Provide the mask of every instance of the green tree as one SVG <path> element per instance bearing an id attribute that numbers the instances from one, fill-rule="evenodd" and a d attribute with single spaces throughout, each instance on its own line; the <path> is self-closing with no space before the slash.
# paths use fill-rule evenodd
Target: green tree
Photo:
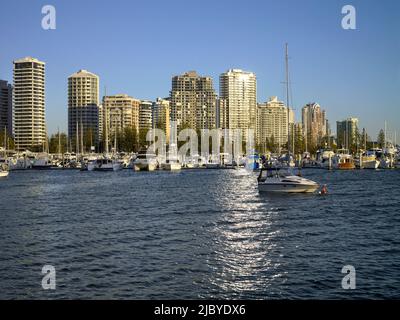
<path id="1" fill-rule="evenodd" d="M 57 134 L 59 133 L 51 135 L 51 136 L 49 140 L 49 152 L 54 154 L 58 154 L 59 152 L 64 153 L 66 152 L 67 148 L 67 135 L 64 133 Z"/>
<path id="2" fill-rule="evenodd" d="M 377 139 L 378 146 L 381 148 L 383 148 L 385 143 L 385 134 L 383 129 L 382 128 L 379 132 Z"/>
<path id="3" fill-rule="evenodd" d="M 125 127 L 123 131 L 121 136 L 120 137 L 120 141 L 119 145 L 121 150 L 127 152 L 134 152 L 138 151 L 138 136 L 137 129 L 134 127 Z"/>
<path id="4" fill-rule="evenodd" d="M 3 130 L 1 133 L 0 131 L 0 146 L 8 150 L 13 150 L 15 147 L 14 140 L 11 136 L 7 135 L 6 136 L 6 142 L 5 139 L 5 134 Z M 7 145 L 4 145 L 5 144 Z"/>

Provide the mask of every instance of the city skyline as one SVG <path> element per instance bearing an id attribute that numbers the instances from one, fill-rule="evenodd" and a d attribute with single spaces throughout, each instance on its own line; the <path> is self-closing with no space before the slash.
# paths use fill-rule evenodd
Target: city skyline
<path id="1" fill-rule="evenodd" d="M 100 97 L 104 96 L 104 86 L 108 95 L 124 93 L 139 99 L 155 101 L 156 97 L 167 97 L 170 90 L 171 77 L 195 69 L 199 74 L 213 78 L 215 91 L 219 92 L 218 76 L 230 68 L 249 70 L 257 75 L 257 103 L 267 101 L 270 96 L 278 96 L 280 100 L 285 100 L 284 85 L 284 44 L 288 41 L 290 59 L 293 101 L 297 122 L 301 121 L 301 108 L 308 103 L 317 102 L 326 110 L 331 123 L 352 117 L 360 118 L 360 128 L 366 127 L 373 140 L 388 119 L 388 130 L 400 132 L 397 88 L 399 84 L 399 64 L 396 57 L 400 41 L 394 36 L 396 27 L 400 22 L 396 21 L 399 4 L 390 0 L 383 3 L 352 1 L 357 11 L 357 30 L 343 30 L 340 25 L 343 0 L 320 5 L 315 1 L 306 1 L 299 4 L 289 0 L 281 4 L 252 1 L 248 5 L 236 4 L 223 13 L 224 2 L 216 4 L 211 12 L 193 10 L 193 24 L 185 25 L 184 35 L 199 35 L 203 27 L 211 32 L 203 39 L 179 41 L 175 40 L 168 42 L 164 37 L 178 26 L 177 17 L 182 14 L 183 22 L 189 21 L 184 15 L 185 10 L 200 8 L 194 3 L 179 9 L 180 0 L 169 4 L 159 3 L 157 12 L 150 11 L 153 4 L 140 4 L 136 6 L 124 1 L 118 1 L 112 6 L 96 4 L 96 17 L 100 19 L 109 16 L 109 23 L 83 28 L 79 18 L 89 14 L 91 1 L 79 4 L 79 8 L 68 7 L 58 0 L 52 3 L 57 10 L 57 30 L 47 31 L 40 28 L 42 3 L 34 1 L 24 4 L 27 9 L 19 13 L 18 2 L 5 4 L 4 12 L 15 11 L 15 17 L 1 16 L 1 26 L 13 39 L 13 46 L 4 47 L 0 63 L 0 79 L 12 82 L 12 61 L 27 56 L 32 56 L 46 62 L 46 115 L 48 134 L 55 133 L 59 126 L 61 131 L 67 131 L 67 100 L 66 79 L 73 72 L 80 69 L 86 69 L 100 75 Z M 128 37 L 133 43 L 126 46 L 124 50 L 118 50 L 102 45 L 103 36 L 119 43 Z M 288 13 L 289 23 L 271 27 L 278 18 L 271 13 L 283 11 Z M 140 12 L 134 23 L 127 19 L 127 12 Z M 226 24 L 217 23 L 216 17 L 221 17 Z M 143 19 L 147 14 L 154 25 Z M 233 23 L 234 18 L 247 23 Z M 59 55 L 61 50 L 65 50 L 65 57 Z M 171 14 L 168 18 L 159 12 Z M 78 41 L 77 47 L 72 45 L 74 40 Z M 267 22 L 263 17 L 269 17 L 272 21 Z M 93 35 L 84 42 L 89 33 Z M 333 133 L 337 130 L 332 126 Z"/>

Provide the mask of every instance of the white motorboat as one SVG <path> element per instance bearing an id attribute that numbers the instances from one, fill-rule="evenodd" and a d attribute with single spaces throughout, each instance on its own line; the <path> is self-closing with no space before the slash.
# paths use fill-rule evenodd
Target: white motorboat
<path id="1" fill-rule="evenodd" d="M 312 193 L 319 189 L 319 184 L 311 180 L 303 178 L 304 177 L 294 175 L 288 171 L 286 173 L 284 170 L 274 169 L 261 169 L 260 174 L 258 178 L 258 188 L 260 192 L 281 193 Z"/>
<path id="2" fill-rule="evenodd" d="M 377 158 L 377 155 L 376 150 L 372 149 L 371 150 L 367 150 L 361 157 L 361 167 L 365 169 L 378 169 L 380 162 Z"/>
<path id="3" fill-rule="evenodd" d="M 157 168 L 158 164 L 157 158 L 155 154 L 146 151 L 142 151 L 138 153 L 137 157 L 133 160 L 132 165 L 134 171 L 153 171 Z"/>
<path id="4" fill-rule="evenodd" d="M 47 153 L 39 153 L 35 158 L 33 161 L 32 168 L 32 169 L 41 170 L 48 170 L 52 168 L 53 166 L 49 157 Z"/>
<path id="5" fill-rule="evenodd" d="M 98 159 L 90 161 L 87 166 L 88 171 L 113 171 L 114 169 L 114 164 L 112 159 L 108 158 L 98 158 Z"/>

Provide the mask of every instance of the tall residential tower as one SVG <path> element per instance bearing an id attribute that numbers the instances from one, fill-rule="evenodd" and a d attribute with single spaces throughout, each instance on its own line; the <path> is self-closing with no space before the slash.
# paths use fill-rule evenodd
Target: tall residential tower
<path id="1" fill-rule="evenodd" d="M 190 71 L 181 75 L 172 77 L 172 89 L 170 93 L 170 100 L 171 120 L 177 122 L 178 131 L 183 127 L 189 127 L 193 129 L 212 129 L 216 128 L 216 100 L 217 96 L 213 87 L 213 83 L 212 78 L 200 76 L 194 71 Z"/>
<path id="2" fill-rule="evenodd" d="M 45 63 L 31 57 L 28 57 L 13 61 L 14 67 L 13 75 L 14 81 L 13 110 L 14 116 L 14 136 L 16 149 L 21 150 L 33 148 L 39 149 L 43 148 L 47 140 L 45 116 Z"/>
<path id="3" fill-rule="evenodd" d="M 220 75 L 220 89 L 219 118 L 222 129 L 241 129 L 244 137 L 246 129 L 256 129 L 257 96 L 256 74 L 238 69 L 231 69 Z"/>
<path id="4" fill-rule="evenodd" d="M 12 85 L 5 81 L 0 79 L 0 129 L 3 133 L 4 129 L 10 137 L 13 135 L 12 121 Z"/>
<path id="5" fill-rule="evenodd" d="M 99 140 L 99 126 L 101 125 L 100 121 L 99 94 L 99 76 L 85 70 L 80 70 L 68 77 L 68 135 L 73 146 L 80 140 L 90 141 L 94 144 L 97 144 Z"/>

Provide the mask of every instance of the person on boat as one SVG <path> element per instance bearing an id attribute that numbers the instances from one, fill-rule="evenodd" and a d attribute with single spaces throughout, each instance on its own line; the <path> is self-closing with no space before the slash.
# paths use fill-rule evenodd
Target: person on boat
<path id="1" fill-rule="evenodd" d="M 326 195 L 328 193 L 327 186 L 325 185 L 323 185 L 320 192 L 318 193 L 321 195 Z"/>

